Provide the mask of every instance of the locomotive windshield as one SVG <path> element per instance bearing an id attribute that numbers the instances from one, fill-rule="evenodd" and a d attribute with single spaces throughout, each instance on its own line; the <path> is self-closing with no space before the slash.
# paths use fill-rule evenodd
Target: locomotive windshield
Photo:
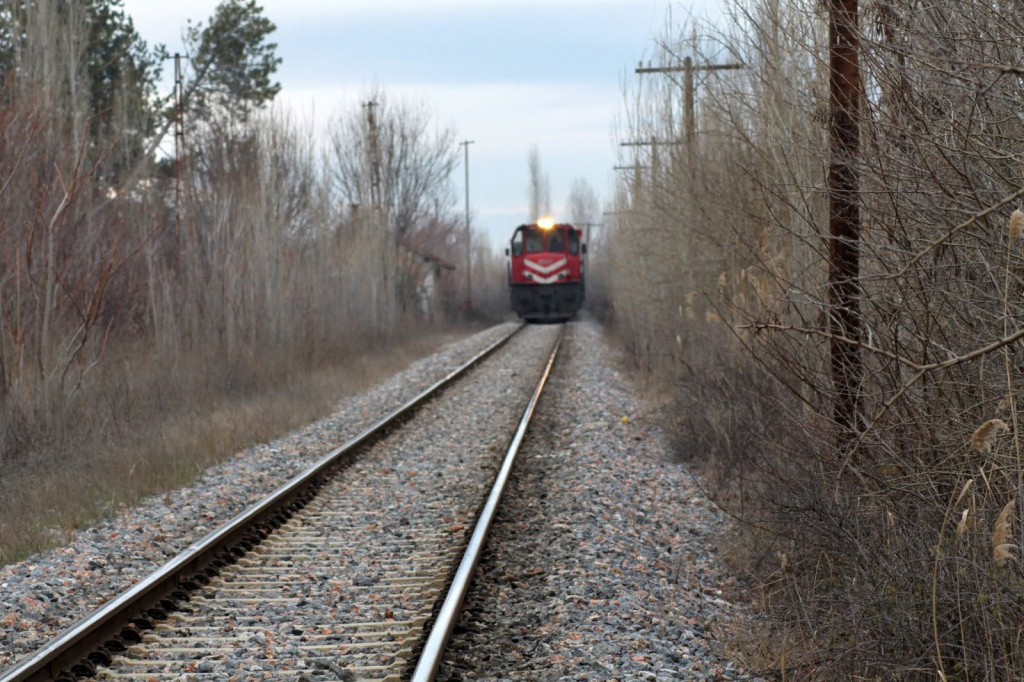
<path id="1" fill-rule="evenodd" d="M 514 235 L 512 241 L 512 255 L 517 257 L 522 255 L 523 251 L 523 239 L 521 230 L 517 230 Z"/>
<path id="2" fill-rule="evenodd" d="M 525 227 L 522 231 L 523 233 L 526 253 L 538 253 L 544 251 L 544 231 L 538 228 L 530 227 Z"/>
<path id="3" fill-rule="evenodd" d="M 572 228 L 558 227 L 546 230 L 533 226 L 522 226 L 514 233 L 511 244 L 511 253 L 515 256 L 520 256 L 524 253 L 535 253 L 548 252 L 565 253 L 568 246 L 568 253 L 572 255 L 578 255 L 580 251 L 580 234 Z"/>
<path id="4" fill-rule="evenodd" d="M 548 246 L 547 251 L 554 252 L 565 252 L 565 230 L 561 229 L 554 229 L 548 233 Z"/>

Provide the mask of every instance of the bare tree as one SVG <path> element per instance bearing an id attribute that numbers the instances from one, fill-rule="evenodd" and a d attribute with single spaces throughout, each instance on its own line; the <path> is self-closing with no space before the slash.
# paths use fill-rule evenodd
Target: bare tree
<path id="1" fill-rule="evenodd" d="M 372 204 L 375 182 L 379 184 L 380 201 L 387 216 L 386 221 L 398 241 L 411 231 L 445 218 L 454 209 L 456 198 L 452 177 L 458 158 L 454 130 L 436 125 L 425 102 L 394 100 L 380 88 L 367 92 L 362 100 L 372 106 L 337 114 L 330 124 L 330 144 L 329 173 L 339 201 L 368 210 Z"/>
<path id="2" fill-rule="evenodd" d="M 578 177 L 573 180 L 568 200 L 569 217 L 574 225 L 581 229 L 597 223 L 600 213 L 600 203 L 596 193 L 585 178 Z"/>
<path id="3" fill-rule="evenodd" d="M 427 242 L 450 246 L 454 197 L 450 176 L 457 157 L 453 133 L 435 126 L 424 105 L 389 104 L 381 92 L 373 132 L 374 154 L 369 154 L 365 112 L 338 119 L 330 153 L 317 146 L 319 138 L 278 111 L 262 109 L 278 90 L 270 78 L 278 61 L 266 39 L 272 27 L 252 0 L 225 1 L 210 30 L 194 32 L 201 58 L 184 94 L 207 95 L 206 103 L 233 116 L 210 116 L 203 126 L 190 126 L 186 160 L 176 168 L 153 157 L 171 122 L 156 91 L 158 54 L 144 46 L 120 0 L 0 0 L 0 260 L 0 531 L 0 559 L 50 543 L 52 516 L 79 522 L 93 519 L 111 499 L 133 499 L 181 478 L 159 473 L 207 464 L 236 442 L 234 419 L 212 418 L 210 439 L 190 427 L 189 445 L 162 436 L 154 450 L 136 448 L 140 434 L 233 409 L 233 400 L 292 383 L 304 371 L 320 371 L 368 347 L 399 338 L 422 318 L 400 307 L 404 256 Z M 385 225 L 356 217 L 346 204 L 366 203 L 368 157 L 378 166 Z M 24 471 L 43 483 L 20 487 Z M 448 284 L 438 264 L 439 290 Z"/>
<path id="4" fill-rule="evenodd" d="M 1014 679 L 1024 676 L 1024 659 L 1015 638 L 1024 619 L 1024 600 L 1014 586 L 1024 583 L 1022 565 L 1007 555 L 1024 544 L 1024 468 L 1020 412 L 1024 216 L 1019 166 L 1024 154 L 1024 122 L 1019 114 L 1024 62 L 1015 38 L 1024 28 L 1018 5 L 971 0 L 921 7 L 906 0 L 862 4 L 863 20 L 857 23 L 854 2 L 831 2 L 832 16 L 811 0 L 735 0 L 726 29 L 691 22 L 659 40 L 653 59 L 665 67 L 723 59 L 743 63 L 742 71 L 709 74 L 694 85 L 693 150 L 671 146 L 630 149 L 613 205 L 615 227 L 608 258 L 617 329 L 637 368 L 676 392 L 675 428 L 687 451 L 710 457 L 726 493 L 720 499 L 750 524 L 752 573 L 761 577 L 768 627 L 763 640 L 794 676 L 815 679 L 866 677 Z M 623 139 L 675 139 L 680 87 L 667 78 L 629 83 Z M 846 92 L 830 94 L 829 45 L 838 50 L 834 83 Z M 830 214 L 847 222 L 830 233 Z"/>
<path id="5" fill-rule="evenodd" d="M 549 177 L 543 173 L 538 149 L 536 145 L 532 145 L 528 157 L 529 182 L 528 186 L 529 212 L 530 221 L 534 222 L 544 215 L 550 215 L 551 207 L 550 184 Z"/>

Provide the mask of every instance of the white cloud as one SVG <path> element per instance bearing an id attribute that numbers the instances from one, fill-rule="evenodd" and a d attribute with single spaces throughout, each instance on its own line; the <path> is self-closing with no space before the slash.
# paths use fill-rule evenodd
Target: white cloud
<path id="1" fill-rule="evenodd" d="M 671 0 L 262 0 L 264 14 L 282 28 L 291 27 L 301 30 L 309 26 L 325 26 L 361 17 L 408 22 L 421 15 L 435 17 L 440 13 L 458 22 L 478 11 L 512 8 L 529 16 L 533 12 L 555 8 L 586 8 L 590 11 L 606 8 L 624 8 L 631 12 L 635 10 L 652 19 L 663 13 Z M 172 52 L 182 49 L 181 36 L 186 20 L 205 21 L 212 16 L 220 0 L 176 0 L 172 2 L 149 0 L 125 0 L 125 7 L 143 38 L 152 43 L 165 43 Z"/>
<path id="2" fill-rule="evenodd" d="M 391 96 L 420 100 L 433 110 L 438 123 L 454 126 L 460 139 L 472 139 L 476 143 L 469 149 L 472 180 L 472 209 L 476 226 L 486 231 L 493 244 L 503 245 L 511 229 L 527 219 L 527 155 L 531 144 L 538 144 L 544 169 L 550 174 L 554 216 L 565 217 L 564 203 L 573 177 L 584 177 L 601 193 L 615 159 L 610 130 L 616 110 L 607 103 L 615 96 L 614 87 L 595 84 L 522 82 L 514 84 L 431 85 L 423 84 L 383 85 Z M 358 107 L 367 90 L 362 84 L 324 84 L 302 89 L 285 87 L 277 103 L 303 122 L 323 132 L 329 119 L 338 112 Z M 455 174 L 456 187 L 461 203 L 462 178 L 461 169 Z"/>
<path id="3" fill-rule="evenodd" d="M 650 0 L 263 0 L 262 4 L 269 14 L 273 12 L 291 15 L 320 16 L 336 16 L 369 10 L 376 12 L 399 10 L 409 13 L 432 11 L 440 9 L 482 9 L 505 6 L 527 9 L 531 6 L 597 6 L 613 4 L 626 5 L 650 6 Z M 217 3 L 207 0 L 206 4 L 213 5 Z M 198 5 L 200 0 L 190 0 Z"/>
<path id="4" fill-rule="evenodd" d="M 337 18 L 361 14 L 401 14 L 405 16 L 429 12 L 476 9 L 492 9 L 498 7 L 514 7 L 527 11 L 532 7 L 546 7 L 557 6 L 570 7 L 633 6 L 650 10 L 653 0 L 262 0 L 264 15 L 279 23 L 293 20 L 326 22 Z M 173 2 L 156 2 L 152 0 L 125 0 L 125 6 L 138 26 L 165 34 L 169 28 L 176 33 L 187 17 L 197 22 L 211 17 L 220 0 L 177 0 Z"/>
<path id="5" fill-rule="evenodd" d="M 614 111 L 607 102 L 615 95 L 605 86 L 568 83 L 519 83 L 513 84 L 422 85 L 387 85 L 383 88 L 394 96 L 422 101 L 436 111 L 438 122 L 455 128 L 460 138 L 474 139 L 478 144 L 472 152 L 493 156 L 524 155 L 531 144 L 536 144 L 547 154 L 562 154 L 609 149 L 610 133 Z M 362 85 L 333 85 L 306 89 L 283 89 L 280 101 L 305 118 L 312 117 L 320 128 L 326 124 L 327 120 L 339 111 L 358 106 L 365 89 Z"/>
<path id="6" fill-rule="evenodd" d="M 505 24 L 483 20 L 465 23 L 481 40 L 465 50 L 465 70 L 457 58 L 446 61 L 415 41 L 420 17 L 456 22 L 481 13 L 467 10 L 515 9 L 532 18 L 536 9 L 553 7 L 628 8 L 625 12 L 608 12 L 609 16 L 657 17 L 670 0 L 262 0 L 266 15 L 279 25 L 280 53 L 286 60 L 278 77 L 284 87 L 277 103 L 301 122 L 323 131 L 329 118 L 340 109 L 357 107 L 376 74 L 382 87 L 397 96 L 418 98 L 435 113 L 438 123 L 454 127 L 460 139 L 474 139 L 470 152 L 472 208 L 478 225 L 490 233 L 495 243 L 503 243 L 512 227 L 526 219 L 526 156 L 531 145 L 538 145 L 545 170 L 551 175 L 553 206 L 557 216 L 574 177 L 585 177 L 601 193 L 616 155 L 610 135 L 616 111 L 621 107 L 617 68 L 609 68 L 607 60 L 595 63 L 591 72 L 556 49 L 539 61 L 507 49 L 488 55 L 503 74 L 468 67 L 479 64 L 491 32 L 508 32 Z M 205 20 L 211 16 L 219 0 L 124 0 L 140 34 L 150 43 L 165 42 L 172 52 L 181 49 L 180 34 L 186 19 Z M 635 41 L 637 55 L 649 39 L 650 22 L 646 19 L 621 27 L 626 38 L 610 45 L 601 24 L 586 44 L 603 57 Z M 360 17 L 369 17 L 376 33 L 366 44 L 368 53 L 346 54 L 342 25 L 357 25 Z M 406 27 L 399 44 L 387 44 L 389 19 Z M 403 70 L 395 67 L 410 61 L 430 68 Z M 429 82 L 437 74 L 456 80 L 444 85 Z M 626 70 L 635 54 L 627 51 L 620 62 Z M 455 181 L 461 197 L 462 177 L 459 172 Z M 577 47 L 572 57 L 590 53 Z M 575 67 L 559 69 L 565 62 Z M 339 26 L 336 42 L 333 27 Z M 618 35 L 618 24 L 610 29 Z"/>
<path id="7" fill-rule="evenodd" d="M 502 6 L 521 8 L 527 11 L 530 7 L 573 6 L 599 7 L 605 5 L 651 7 L 651 0 L 261 0 L 265 15 L 274 18 L 309 18 L 322 20 L 359 13 L 372 13 L 377 14 L 396 12 L 411 14 L 441 10 L 476 9 L 488 9 Z M 184 16 L 199 20 L 211 15 L 220 0 L 177 0 L 173 3 L 150 0 L 125 0 L 125 4 L 132 15 L 148 21 L 160 18 L 171 19 Z"/>

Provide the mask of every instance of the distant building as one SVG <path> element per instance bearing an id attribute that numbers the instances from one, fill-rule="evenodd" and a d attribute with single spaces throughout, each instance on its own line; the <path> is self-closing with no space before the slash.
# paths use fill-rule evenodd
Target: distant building
<path id="1" fill-rule="evenodd" d="M 456 270 L 454 265 L 439 257 L 405 247 L 400 247 L 403 263 L 404 277 L 415 308 L 420 317 L 429 320 L 435 319 L 443 310 L 442 299 L 443 285 L 447 273 Z"/>

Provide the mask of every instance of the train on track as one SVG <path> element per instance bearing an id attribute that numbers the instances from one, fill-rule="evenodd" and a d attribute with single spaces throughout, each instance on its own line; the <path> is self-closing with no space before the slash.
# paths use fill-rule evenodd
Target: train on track
<path id="1" fill-rule="evenodd" d="M 542 219 L 533 224 L 520 225 L 514 232 L 510 246 L 506 251 L 508 280 L 512 309 L 521 318 L 529 322 L 566 321 L 574 317 L 583 304 L 585 296 L 585 260 L 586 248 L 581 231 L 568 224 L 557 224 L 551 219 Z"/>

